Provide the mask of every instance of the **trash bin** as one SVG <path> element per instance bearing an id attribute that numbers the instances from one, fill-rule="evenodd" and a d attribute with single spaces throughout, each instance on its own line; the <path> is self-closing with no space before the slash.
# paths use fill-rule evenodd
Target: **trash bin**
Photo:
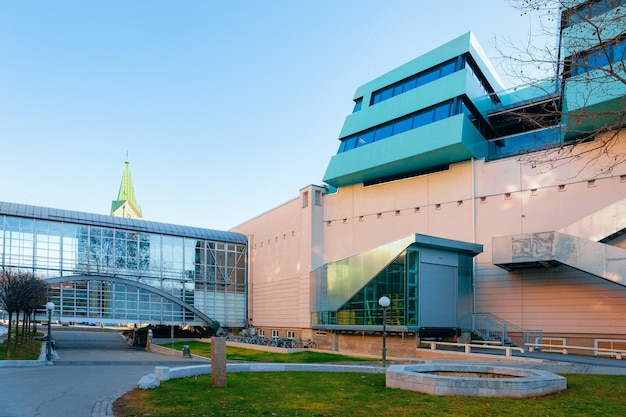
<path id="1" fill-rule="evenodd" d="M 183 345 L 183 357 L 191 357 L 190 350 L 190 346 L 188 345 Z"/>

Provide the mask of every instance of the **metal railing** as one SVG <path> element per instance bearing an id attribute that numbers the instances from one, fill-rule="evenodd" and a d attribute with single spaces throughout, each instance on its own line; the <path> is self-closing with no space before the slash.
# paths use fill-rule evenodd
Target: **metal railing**
<path id="1" fill-rule="evenodd" d="M 528 330 L 513 324 L 490 313 L 474 313 L 474 333 L 478 336 L 485 340 L 498 342 L 503 346 L 509 345 L 523 347 L 530 343 L 542 343 L 543 337 L 542 330 Z"/>

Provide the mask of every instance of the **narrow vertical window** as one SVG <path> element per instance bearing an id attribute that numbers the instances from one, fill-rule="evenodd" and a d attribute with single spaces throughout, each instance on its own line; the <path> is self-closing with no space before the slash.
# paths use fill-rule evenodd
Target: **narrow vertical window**
<path id="1" fill-rule="evenodd" d="M 315 197 L 315 205 L 318 206 L 322 206 L 322 191 L 320 190 L 315 190 L 314 199 Z"/>

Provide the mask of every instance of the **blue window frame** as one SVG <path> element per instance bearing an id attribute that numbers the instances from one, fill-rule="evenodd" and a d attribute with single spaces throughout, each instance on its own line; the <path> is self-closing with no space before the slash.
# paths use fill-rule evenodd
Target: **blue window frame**
<path id="1" fill-rule="evenodd" d="M 392 136 L 394 124 L 389 123 L 391 124 L 385 124 L 378 127 L 375 132 L 375 136 L 374 141 L 378 141 L 386 138 Z"/>
<path id="2" fill-rule="evenodd" d="M 618 62 L 624 59 L 626 51 L 626 37 L 619 37 L 604 43 L 599 47 L 565 59 L 570 65 L 569 70 L 566 69 L 566 76 L 570 77 L 583 74 L 608 65 L 612 63 Z"/>
<path id="3" fill-rule="evenodd" d="M 373 105 L 396 96 L 407 92 L 415 88 L 426 84 L 430 82 L 451 74 L 461 68 L 457 63 L 459 58 L 455 58 L 404 79 L 375 91 L 371 94 L 370 105 Z"/>
<path id="4" fill-rule="evenodd" d="M 406 132 L 455 115 L 463 113 L 487 140 L 494 136 L 493 132 L 478 110 L 472 104 L 470 99 L 466 96 L 460 96 L 455 98 L 390 121 L 357 133 L 341 139 L 341 143 L 339 148 L 338 153 L 342 153 L 368 144 L 377 141 Z"/>
<path id="5" fill-rule="evenodd" d="M 410 116 L 409 117 L 405 117 L 400 119 L 394 123 L 393 128 L 393 135 L 396 135 L 412 129 L 413 123 L 413 118 L 414 117 Z"/>

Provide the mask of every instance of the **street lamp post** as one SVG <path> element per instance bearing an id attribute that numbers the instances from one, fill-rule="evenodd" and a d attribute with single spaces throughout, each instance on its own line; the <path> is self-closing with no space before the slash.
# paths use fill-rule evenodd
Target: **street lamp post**
<path id="1" fill-rule="evenodd" d="M 390 299 L 386 296 L 381 296 L 378 302 L 381 307 L 382 307 L 383 311 L 383 328 L 382 351 L 382 366 L 386 368 L 386 312 L 387 308 L 390 304 Z"/>
<path id="2" fill-rule="evenodd" d="M 49 364 L 52 360 L 52 342 L 51 329 L 52 313 L 56 305 L 52 302 L 48 302 L 45 306 L 48 314 L 48 330 L 46 340 L 46 359 Z"/>

